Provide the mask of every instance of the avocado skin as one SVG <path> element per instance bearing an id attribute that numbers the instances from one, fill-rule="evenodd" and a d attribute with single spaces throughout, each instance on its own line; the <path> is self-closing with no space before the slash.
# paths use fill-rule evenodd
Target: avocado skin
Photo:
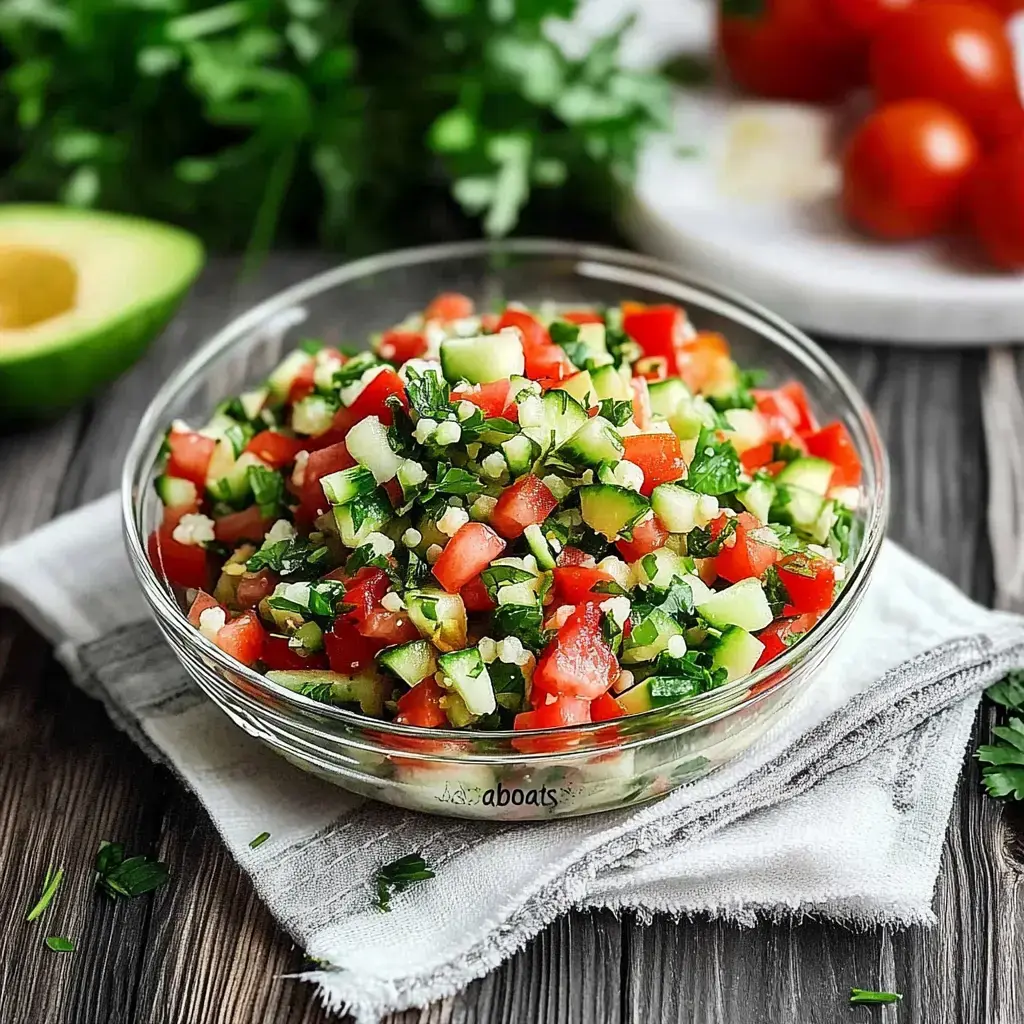
<path id="1" fill-rule="evenodd" d="M 114 321 L 87 332 L 69 337 L 66 342 L 5 356 L 0 353 L 0 422 L 50 419 L 79 402 L 126 371 L 141 355 L 174 315 L 202 266 L 201 254 L 193 272 L 176 291 L 149 304 L 131 309 Z"/>

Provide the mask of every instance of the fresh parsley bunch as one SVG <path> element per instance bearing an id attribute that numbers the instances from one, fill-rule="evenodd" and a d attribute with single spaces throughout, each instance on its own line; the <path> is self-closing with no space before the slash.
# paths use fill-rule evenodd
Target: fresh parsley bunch
<path id="1" fill-rule="evenodd" d="M 983 781 L 990 796 L 998 798 L 1006 797 L 1019 801 L 1024 800 L 1024 716 L 1024 671 L 1011 672 L 1005 679 L 988 689 L 987 696 L 1004 710 L 1001 724 L 993 727 L 992 732 L 1001 742 L 980 746 L 977 752 L 977 758 L 988 766 L 983 769 Z"/>
<path id="2" fill-rule="evenodd" d="M 429 233 L 427 198 L 449 194 L 494 237 L 511 231 L 536 189 L 559 190 L 568 200 L 606 211 L 610 192 L 631 175 L 643 137 L 667 120 L 667 88 L 661 76 L 628 70 L 619 64 L 620 29 L 573 53 L 550 38 L 544 22 L 572 17 L 579 0 L 282 0 L 159 0 L 35 0 L 31 3 L 0 2 L 0 198 L 65 202 L 145 214 L 192 227 L 212 245 L 263 251 L 274 241 L 318 240 L 355 250 L 388 242 L 383 225 L 402 224 L 404 236 Z"/>

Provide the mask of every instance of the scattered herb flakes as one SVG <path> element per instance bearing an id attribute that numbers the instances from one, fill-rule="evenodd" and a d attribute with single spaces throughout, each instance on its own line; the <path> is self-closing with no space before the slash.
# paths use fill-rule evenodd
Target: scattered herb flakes
<path id="1" fill-rule="evenodd" d="M 851 1005 L 868 1005 L 896 1003 L 902 1001 L 903 995 L 898 993 L 851 988 L 849 1001 Z"/>
<path id="2" fill-rule="evenodd" d="M 376 903 L 380 910 L 387 912 L 391 911 L 390 901 L 391 897 L 418 882 L 435 877 L 433 870 L 429 868 L 421 855 L 417 853 L 408 855 L 383 866 L 378 871 L 376 879 Z"/>
<path id="3" fill-rule="evenodd" d="M 165 863 L 152 860 L 143 855 L 124 858 L 124 844 L 102 841 L 95 862 L 96 884 L 112 898 L 123 897 L 132 898 L 153 890 L 166 883 L 170 874 Z"/>
<path id="4" fill-rule="evenodd" d="M 73 952 L 76 948 L 73 940 L 64 937 L 54 936 L 50 936 L 45 939 L 45 945 L 51 950 L 57 952 Z"/>
<path id="5" fill-rule="evenodd" d="M 250 849 L 254 850 L 258 848 L 270 838 L 270 832 L 264 831 L 251 840 L 248 845 Z"/>
<path id="6" fill-rule="evenodd" d="M 53 898 L 63 878 L 64 871 L 62 867 L 55 870 L 50 865 L 45 875 L 43 885 L 43 890 L 39 899 L 29 911 L 26 917 L 27 922 L 35 921 L 46 910 Z"/>

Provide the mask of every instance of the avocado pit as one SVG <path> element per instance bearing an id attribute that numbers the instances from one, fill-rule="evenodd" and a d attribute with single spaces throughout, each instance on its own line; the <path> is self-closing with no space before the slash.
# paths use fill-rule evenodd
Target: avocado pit
<path id="1" fill-rule="evenodd" d="M 7 245 L 0 243 L 0 331 L 29 328 L 68 312 L 75 307 L 78 287 L 78 273 L 73 264 L 61 254 L 50 250 L 21 245 Z"/>

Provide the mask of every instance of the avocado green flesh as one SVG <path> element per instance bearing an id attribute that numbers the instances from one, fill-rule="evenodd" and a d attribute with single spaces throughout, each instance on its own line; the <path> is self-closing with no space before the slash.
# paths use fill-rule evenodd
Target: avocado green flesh
<path id="1" fill-rule="evenodd" d="M 167 323 L 202 265 L 203 251 L 198 239 L 179 229 L 142 219 L 48 206 L 0 205 L 0 245 L 52 252 L 66 259 L 78 273 L 74 307 L 25 327 L 0 329 L 0 420 L 44 418 L 77 402 L 126 370 Z"/>

